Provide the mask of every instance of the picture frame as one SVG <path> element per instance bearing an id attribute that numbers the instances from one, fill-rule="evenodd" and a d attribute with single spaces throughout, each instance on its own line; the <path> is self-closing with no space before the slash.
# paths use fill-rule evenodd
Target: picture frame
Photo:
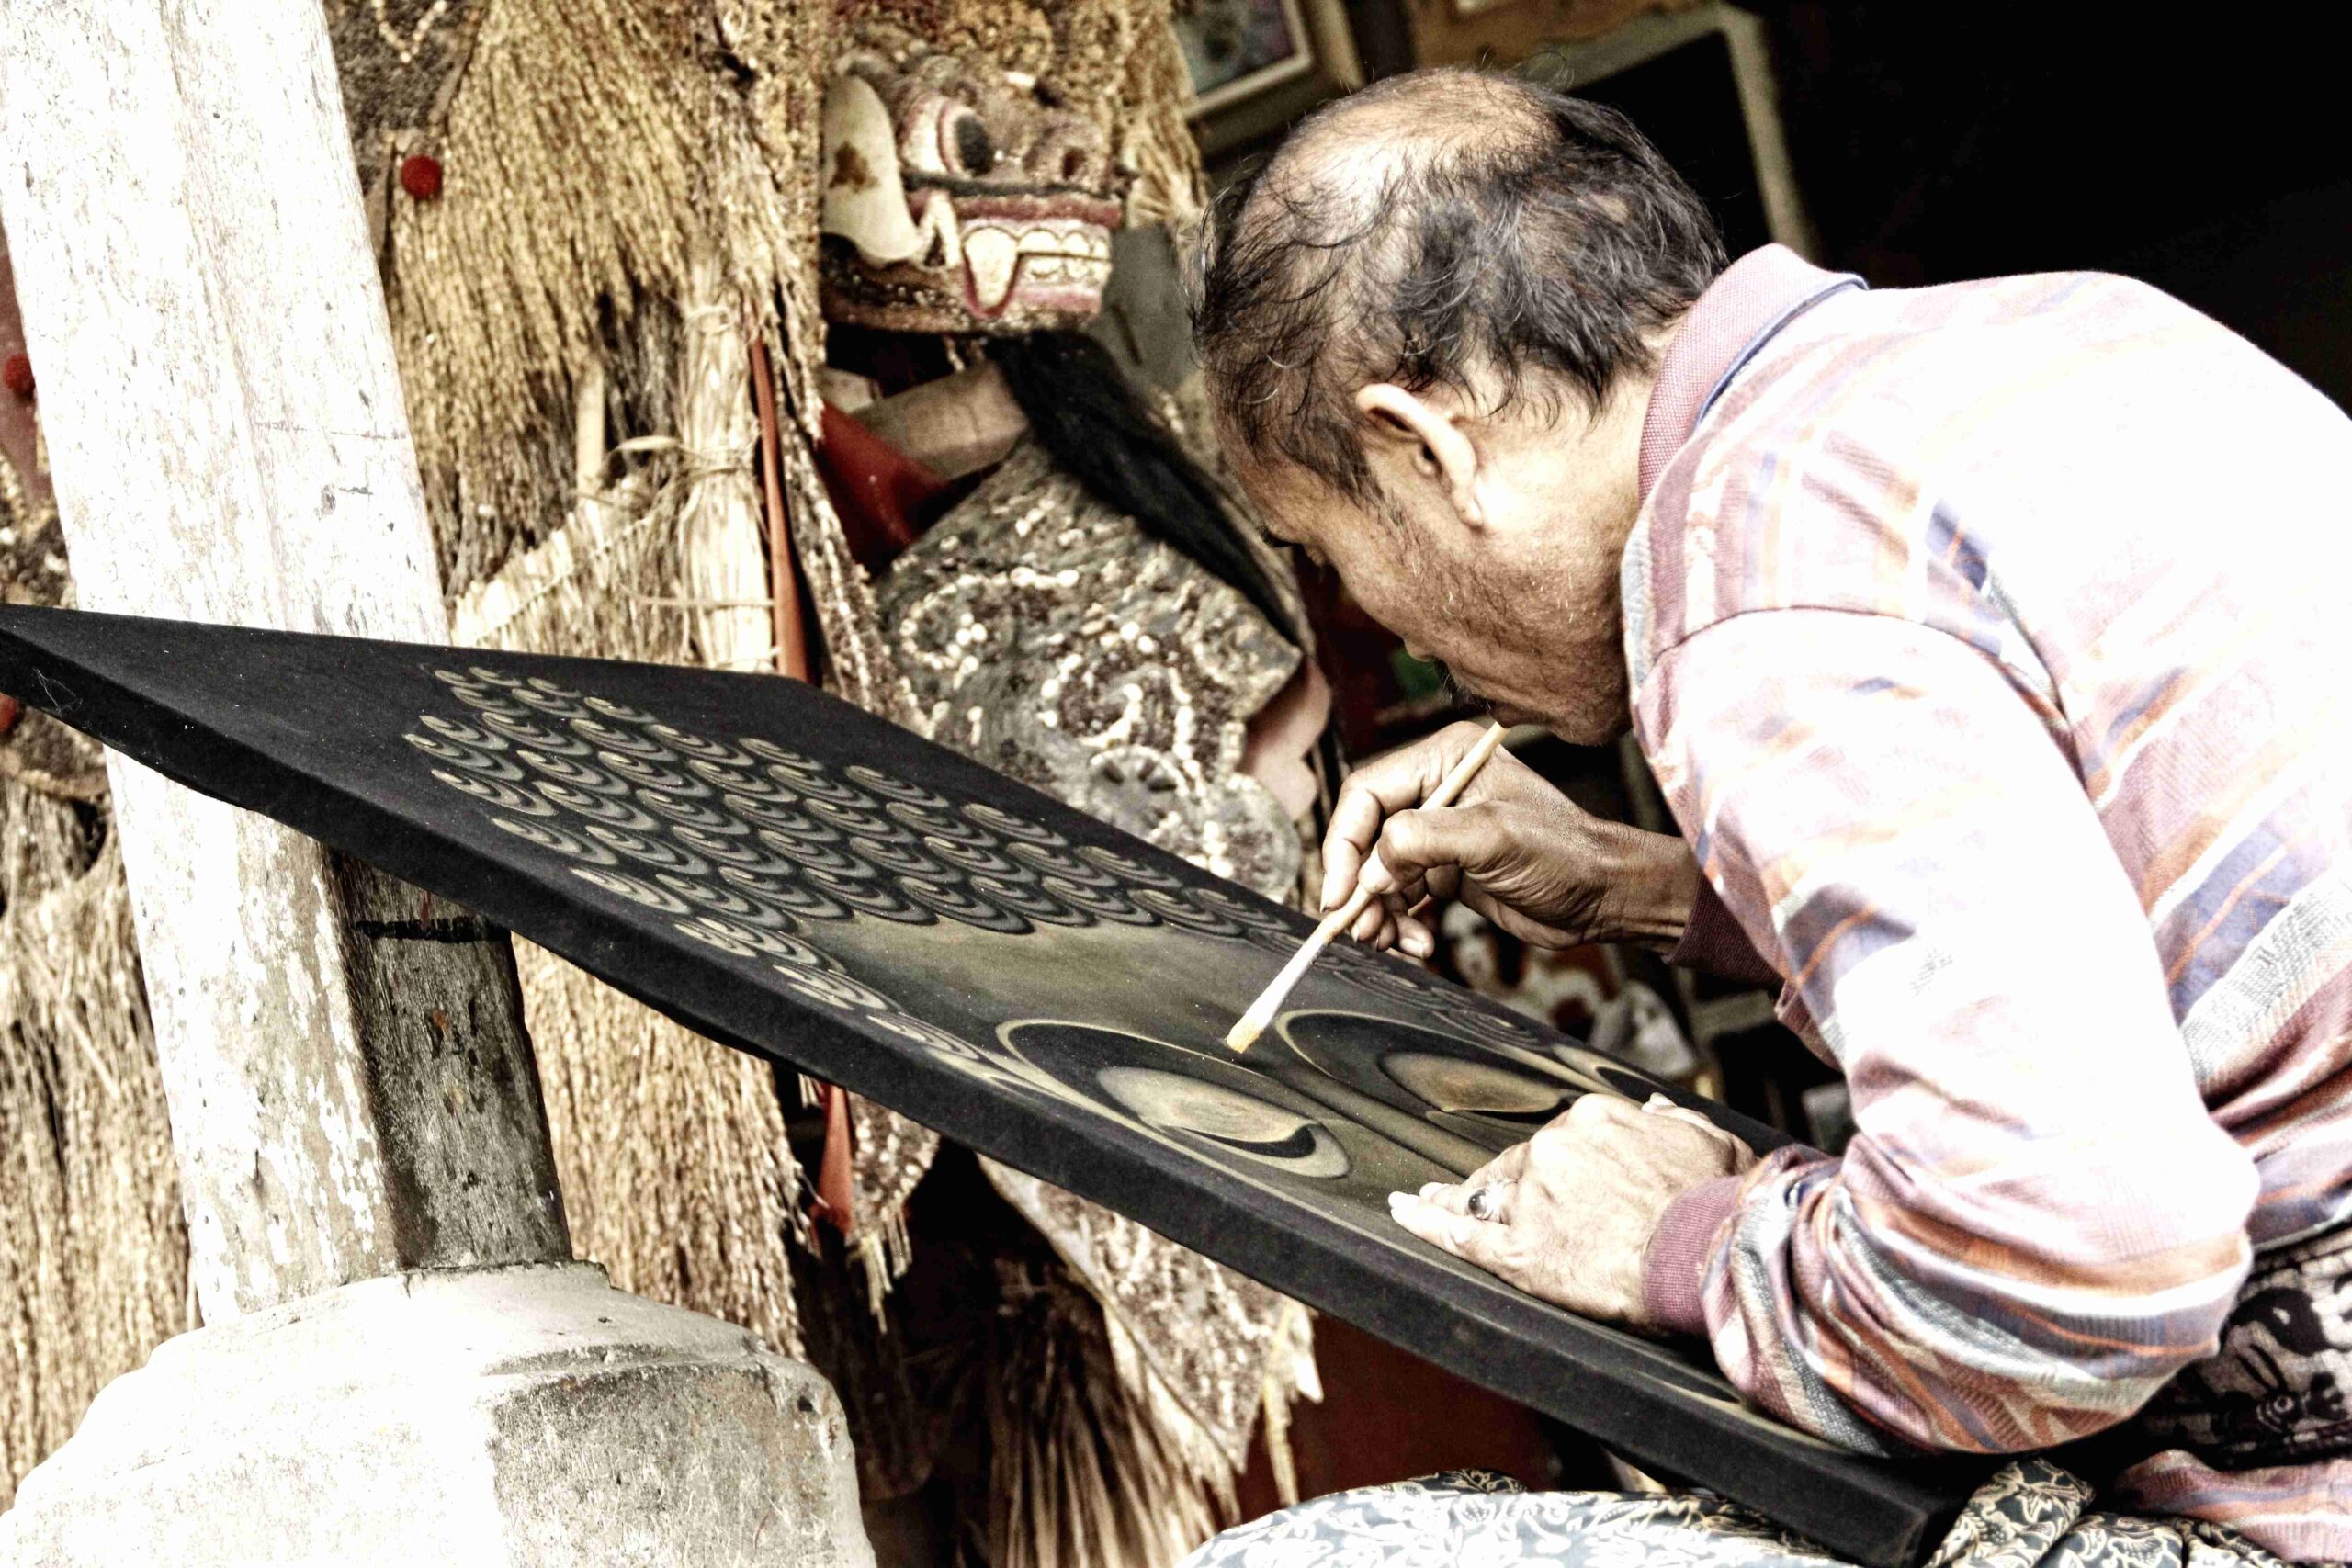
<path id="1" fill-rule="evenodd" d="M 1532 77 L 1628 111 L 1717 210 L 1735 253 L 1770 239 L 1810 258 L 1818 253 L 1818 239 L 1804 209 L 1781 121 L 1766 26 L 1759 17 L 1724 0 L 1705 0 L 1686 8 L 1650 10 L 1592 39 L 1553 46 L 1521 70 Z M 1712 107 L 1728 125 L 1736 122 L 1744 148 L 1722 148 L 1731 164 L 1723 176 L 1744 189 L 1708 188 L 1709 148 L 1678 145 L 1684 127 L 1647 111 L 1661 100 L 1686 101 L 1694 94 L 1724 100 Z"/>
<path id="2" fill-rule="evenodd" d="M 1474 63 L 1511 68 L 1532 80 L 1624 109 L 1715 209 L 1735 251 L 1770 240 L 1811 257 L 1818 248 L 1786 147 L 1766 26 L 1759 17 L 1725 0 L 1413 0 L 1411 17 L 1417 55 L 1422 64 Z"/>
<path id="3" fill-rule="evenodd" d="M 1315 62 L 1312 43 L 1298 0 L 1194 0 L 1191 8 L 1180 14 L 1175 27 L 1193 85 L 1193 115 L 1203 116 L 1281 85 L 1313 70 Z"/>
<path id="4" fill-rule="evenodd" d="M 1600 39 L 1644 13 L 1686 10 L 1705 0 L 1405 0 L 1417 62 L 1425 65 L 1459 64 L 1512 65 L 1533 51 Z"/>
<path id="5" fill-rule="evenodd" d="M 1192 75 L 1194 95 L 1188 111 L 1205 156 L 1213 160 L 1259 141 L 1322 103 L 1363 85 L 1363 70 L 1342 0 L 1185 0 L 1171 21 Z"/>

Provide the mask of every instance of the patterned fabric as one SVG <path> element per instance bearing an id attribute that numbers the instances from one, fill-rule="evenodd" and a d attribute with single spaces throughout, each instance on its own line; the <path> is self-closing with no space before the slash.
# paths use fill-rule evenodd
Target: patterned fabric
<path id="1" fill-rule="evenodd" d="M 2143 1427 L 2219 1462 L 2240 1466 L 2338 1452 L 2352 1442 L 2352 1418 L 2346 1416 L 2346 1346 L 2352 1346 L 2352 1227 L 2260 1256 L 2222 1337 L 2222 1354 L 2182 1373 L 2163 1390 L 2141 1417 Z"/>
<path id="2" fill-rule="evenodd" d="M 1295 899 L 1302 852 L 1298 829 L 1271 793 L 1240 768 L 1247 723 L 1288 680 L 1301 657 L 1239 593 L 1092 497 L 1033 440 L 1024 440 L 980 486 L 900 558 L 876 592 L 881 623 L 934 739 L 1200 866 L 1283 902 Z"/>
<path id="3" fill-rule="evenodd" d="M 2334 1552 L 2330 1529 L 2340 1526 L 2348 1483 L 2345 1465 L 2313 1462 L 2352 1448 L 2352 1414 L 2346 1414 L 2346 1393 L 2352 1380 L 2352 1226 L 2311 1240 L 2260 1254 L 2224 1329 L 2221 1354 L 2181 1373 L 2143 1411 L 2139 1425 L 2167 1450 L 2127 1472 L 2119 1490 L 2131 1506 L 2159 1513 L 2196 1512 L 2225 1522 L 2243 1520 L 2273 1538 L 2288 1540 L 2303 1531 Z"/>
<path id="4" fill-rule="evenodd" d="M 1270 792 L 1240 766 L 1247 724 L 1288 681 L 1302 656 L 1236 591 L 1091 494 L 1028 438 L 899 558 L 876 590 L 881 626 L 936 739 L 1102 819 L 1281 902 L 1296 902 L 1302 863 L 1301 830 Z M 1316 1389 L 1303 1307 L 1105 1209 L 992 1161 L 981 1161 L 998 1192 L 1044 1234 L 1107 1313 L 1124 1372 L 1202 1476 L 1240 1473 L 1261 1408 L 1285 1410 L 1293 1391 Z"/>
<path id="5" fill-rule="evenodd" d="M 1448 1568 L 1461 1564 L 1502 1568 L 1830 1568 L 1838 1560 L 1736 1505 L 1701 1494 L 1656 1496 L 1583 1492 L 1528 1493 L 1508 1479 L 1484 1472 L 1452 1472 L 1405 1483 L 1342 1493 L 1283 1510 L 1218 1536 L 1187 1560 L 1184 1568 Z M 1975 1494 L 1927 1568 L 2272 1568 L 2277 1559 L 2221 1527 L 2197 1521 L 2141 1519 L 2089 1511 L 2090 1487 L 2044 1461 L 2008 1465 Z"/>
<path id="6" fill-rule="evenodd" d="M 1876 294 L 1849 288 L 1777 251 L 1742 261 L 1751 337 L 1719 374 L 1670 355 L 1661 383 L 1713 385 L 1691 437 L 1661 467 L 1624 558 L 1623 593 L 1637 734 L 1712 884 L 1755 946 L 1787 976 L 1782 1015 L 1847 1075 L 1860 1130 L 1841 1160 L 1783 1149 L 1735 1186 L 1686 1194 L 1669 1220 L 1709 1219 L 1705 1268 L 1682 1276 L 1726 1374 L 1769 1410 L 1856 1449 L 2034 1450 L 2122 1422 L 2186 1368 L 2199 1369 L 2157 1430 L 2222 1463 L 2273 1466 L 2165 1493 L 2165 1506 L 2222 1518 L 2290 1558 L 2352 1557 L 2352 1468 L 2338 1390 L 2352 1369 L 2340 1268 L 2288 1253 L 2352 1217 L 2352 792 L 2342 711 L 2352 628 L 2338 602 L 2352 552 L 2340 484 L 2352 467 L 2352 421 L 2249 344 L 2153 289 L 2120 278 L 2059 275 Z M 1785 279 L 1779 310 L 1752 286 L 1759 270 Z"/>

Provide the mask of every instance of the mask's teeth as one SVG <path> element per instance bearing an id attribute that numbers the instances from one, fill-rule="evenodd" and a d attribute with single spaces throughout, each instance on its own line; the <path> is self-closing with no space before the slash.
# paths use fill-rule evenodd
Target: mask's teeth
<path id="1" fill-rule="evenodd" d="M 943 191 L 922 191 L 921 209 L 913 215 L 921 243 L 917 253 L 925 267 L 950 268 L 963 264 L 962 238 L 950 200 Z"/>
<path id="2" fill-rule="evenodd" d="M 991 225 L 976 227 L 964 236 L 963 253 L 976 302 L 981 310 L 994 310 L 1001 307 L 1011 293 L 1019 259 L 1019 243 L 1008 230 Z"/>

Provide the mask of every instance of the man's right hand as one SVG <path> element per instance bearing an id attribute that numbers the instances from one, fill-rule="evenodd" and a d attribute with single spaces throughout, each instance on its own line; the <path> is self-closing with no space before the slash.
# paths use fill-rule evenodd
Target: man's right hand
<path id="1" fill-rule="evenodd" d="M 1344 905 L 1362 879 L 1381 895 L 1350 930 L 1361 941 L 1425 958 L 1434 951 L 1434 923 L 1410 912 L 1426 898 L 1457 898 L 1532 945 L 1557 949 L 1596 941 L 1632 941 L 1668 951 L 1679 942 L 1700 886 L 1698 868 L 1683 840 L 1591 817 L 1506 750 L 1498 750 L 1451 807 L 1419 808 L 1484 732 L 1484 724 L 1462 722 L 1367 764 L 1346 779 L 1324 844 L 1323 908 Z"/>

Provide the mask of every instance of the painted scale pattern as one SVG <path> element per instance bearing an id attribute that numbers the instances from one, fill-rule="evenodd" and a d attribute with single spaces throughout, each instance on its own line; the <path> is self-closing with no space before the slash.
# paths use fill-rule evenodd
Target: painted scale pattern
<path id="1" fill-rule="evenodd" d="M 1280 936 L 1286 929 L 1239 899 L 1196 888 L 1100 846 L 1074 846 L 1059 833 L 979 802 L 956 802 L 860 763 L 836 773 L 813 758 L 754 737 L 723 745 L 682 733 L 639 711 L 538 681 L 523 682 L 481 669 L 435 672 L 479 721 L 425 715 L 406 740 L 435 761 L 437 780 L 489 805 L 501 829 L 574 860 L 573 875 L 678 919 L 677 930 L 716 946 L 775 958 L 780 967 L 820 965 L 813 949 L 779 932 L 858 916 L 922 926 L 944 919 L 1007 934 L 1025 934 L 1039 925 L 1170 924 L 1224 937 Z"/>
<path id="2" fill-rule="evenodd" d="M 1528 1027 L 1453 987 L 1351 942 L 1334 943 L 1317 971 L 1364 996 L 1368 1008 L 1406 1006 L 1416 1020 L 1328 1008 L 1288 1011 L 1270 1032 L 1292 1065 L 1275 1070 L 1082 1020 L 1014 1019 L 973 1040 L 914 1012 L 850 971 L 829 949 L 827 934 L 863 921 L 1031 936 L 1056 926 L 1174 927 L 1287 958 L 1302 936 L 1280 914 L 978 800 L 956 800 L 864 763 L 832 764 L 755 736 L 716 741 L 667 726 L 657 715 L 557 684 L 477 667 L 434 671 L 464 714 L 424 715 L 405 736 L 442 784 L 479 804 L 500 830 L 560 855 L 582 882 L 670 919 L 677 931 L 729 957 L 771 968 L 795 995 L 922 1048 L 932 1060 L 998 1092 L 1075 1106 L 1228 1171 L 1238 1156 L 1277 1190 L 1296 1182 L 1347 1189 L 1363 1231 L 1468 1269 L 1391 1230 L 1382 1194 L 1447 1170 L 1464 1175 L 1590 1091 L 1645 1098 L 1651 1083 L 1615 1060 Z M 1593 1325 L 1659 1381 L 1800 1447 L 1826 1446 L 1750 1408 L 1721 1377 L 1664 1345 Z M 1423 1107 L 1419 1116 L 1400 1114 L 1378 1097 L 1399 1087 Z"/>

